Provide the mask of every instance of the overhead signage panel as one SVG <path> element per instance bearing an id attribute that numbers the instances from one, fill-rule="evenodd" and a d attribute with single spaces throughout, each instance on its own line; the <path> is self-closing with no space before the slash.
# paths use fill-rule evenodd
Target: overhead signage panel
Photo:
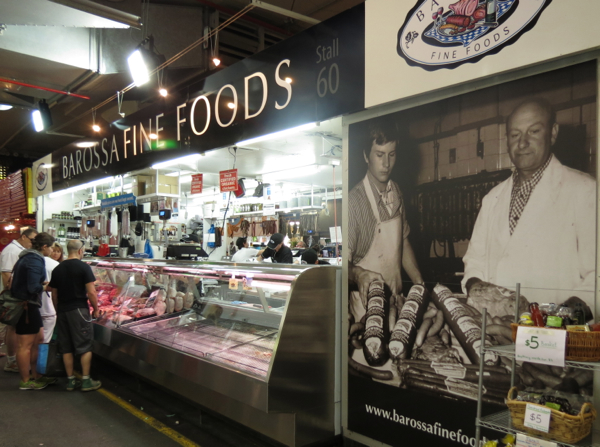
<path id="1" fill-rule="evenodd" d="M 108 176 L 145 168 L 159 162 L 183 156 L 188 153 L 200 153 L 211 149 L 232 146 L 245 140 L 308 123 L 325 120 L 343 114 L 355 112 L 364 108 L 364 4 L 349 10 L 196 83 L 183 87 L 181 94 L 174 93 L 158 100 L 151 106 L 117 121 L 101 135 L 82 147 L 74 144 L 62 148 L 52 154 L 52 178 L 49 187 L 56 191 Z"/>

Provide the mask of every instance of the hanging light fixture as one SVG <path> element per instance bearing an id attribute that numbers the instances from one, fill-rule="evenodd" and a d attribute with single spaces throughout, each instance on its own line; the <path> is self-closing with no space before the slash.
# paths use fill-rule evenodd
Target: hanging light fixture
<path id="1" fill-rule="evenodd" d="M 212 61 L 215 67 L 218 67 L 221 63 L 221 61 L 219 57 L 218 44 L 218 33 L 215 33 L 214 37 L 214 41 L 211 37 L 211 44 L 212 42 L 211 49 Z"/>
<path id="2" fill-rule="evenodd" d="M 40 132 L 47 129 L 52 126 L 52 119 L 50 109 L 45 99 L 41 99 L 38 104 L 38 108 L 32 112 L 32 119 L 35 131 Z"/>
<path id="3" fill-rule="evenodd" d="M 169 96 L 168 95 L 168 91 L 164 86 L 164 73 L 165 69 L 163 68 L 157 72 L 159 91 L 160 96 L 165 97 Z"/>
<path id="4" fill-rule="evenodd" d="M 144 85 L 149 81 L 151 72 L 166 61 L 165 57 L 157 52 L 154 44 L 154 40 L 152 34 L 144 39 L 127 59 L 129 68 L 134 84 L 138 87 Z M 143 47 L 148 44 L 148 49 Z"/>
<path id="5" fill-rule="evenodd" d="M 95 121 L 96 113 L 96 109 L 92 109 L 92 114 L 93 122 L 92 129 L 96 132 L 100 132 L 101 129 L 99 125 L 97 125 Z"/>

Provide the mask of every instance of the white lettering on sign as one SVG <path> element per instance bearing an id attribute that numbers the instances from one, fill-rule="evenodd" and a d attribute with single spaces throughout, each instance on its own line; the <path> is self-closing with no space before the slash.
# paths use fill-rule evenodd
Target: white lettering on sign
<path id="1" fill-rule="evenodd" d="M 232 109 L 233 112 L 230 121 L 225 124 L 221 121 L 220 117 L 219 108 L 217 105 L 215 108 L 215 117 L 218 124 L 222 127 L 227 127 L 232 124 L 235 119 L 237 111 L 238 103 L 237 91 L 231 84 L 227 84 L 220 89 L 217 95 L 216 100 L 216 104 L 219 105 L 221 95 L 224 90 L 228 88 L 232 91 L 232 101 L 234 106 Z"/>
<path id="2" fill-rule="evenodd" d="M 263 110 L 266 104 L 268 95 L 268 87 L 267 80 L 264 74 L 260 72 L 257 72 L 253 74 L 244 78 L 245 98 L 245 119 L 253 118 L 259 115 Z M 249 112 L 250 111 L 249 102 L 249 80 L 254 77 L 258 77 L 262 83 L 262 100 L 261 105 L 257 112 L 251 115 Z"/>
<path id="3" fill-rule="evenodd" d="M 156 147 L 158 148 L 162 148 L 163 144 L 160 140 L 160 132 L 165 129 L 163 129 L 160 125 L 159 120 L 164 116 L 164 113 L 163 113 L 156 115 L 156 127 L 155 125 L 156 130 L 155 131 L 157 144 Z"/>
<path id="4" fill-rule="evenodd" d="M 275 72 L 276 80 L 277 85 L 286 89 L 288 94 L 288 97 L 285 103 L 281 106 L 276 100 L 275 107 L 278 111 L 284 109 L 288 105 L 291 100 L 292 96 L 292 88 L 291 83 L 287 83 L 285 79 L 281 78 L 280 73 L 280 69 L 283 64 L 290 66 L 290 59 L 285 59 L 279 63 L 277 67 Z"/>
<path id="5" fill-rule="evenodd" d="M 192 104 L 190 115 L 190 122 L 191 128 L 195 135 L 200 135 L 204 134 L 207 130 L 209 126 L 210 122 L 211 112 L 210 104 L 206 96 L 198 96 Z M 204 129 L 200 132 L 196 131 L 195 120 L 195 116 L 194 114 L 196 105 L 199 100 L 203 100 L 206 106 L 206 111 L 207 115 Z"/>
<path id="6" fill-rule="evenodd" d="M 92 147 L 77 149 L 71 153 L 62 157 L 62 179 L 70 179 L 95 169 L 145 153 L 143 148 L 163 148 L 166 142 L 161 139 L 161 133 L 164 129 L 161 125 L 161 120 L 166 114 L 162 113 L 148 119 L 147 125 L 141 122 L 131 125 L 123 130 L 122 148 L 117 142 L 116 135 L 105 137 Z M 216 122 L 220 127 L 227 127 L 233 124 L 237 116 L 239 103 L 237 89 L 231 84 L 226 84 L 219 89 L 213 105 L 206 95 L 200 95 L 193 100 L 188 115 L 187 102 L 176 106 L 177 141 L 181 141 L 183 126 L 188 123 L 194 135 L 200 136 L 208 132 L 213 115 Z M 244 119 L 248 120 L 259 116 L 267 106 L 269 94 L 269 79 L 264 72 L 256 72 L 244 78 Z M 285 90 L 287 94 L 284 102 L 274 101 L 275 110 L 282 110 L 290 104 L 293 92 L 292 85 L 282 71 L 292 65 L 289 58 L 280 61 L 271 75 L 277 85 Z M 324 61 L 339 55 L 338 39 L 333 39 L 331 45 L 322 45 L 318 52 Z M 250 106 L 250 93 L 253 79 L 260 80 L 261 93 L 260 106 L 253 110 Z M 339 81 L 337 66 L 328 74 L 332 92 L 336 92 Z M 224 110 L 231 110 L 232 116 L 225 123 L 222 116 Z M 198 102 L 204 102 L 205 112 L 197 113 Z M 221 100 L 227 100 L 228 107 L 219 107 Z M 225 90 L 231 90 L 231 97 L 226 99 Z M 152 142 L 155 135 L 156 143 Z"/>

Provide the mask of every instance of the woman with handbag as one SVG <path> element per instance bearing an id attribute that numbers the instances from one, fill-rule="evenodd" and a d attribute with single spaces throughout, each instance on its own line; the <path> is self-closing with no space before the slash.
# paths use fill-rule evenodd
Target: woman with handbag
<path id="1" fill-rule="evenodd" d="M 51 255 L 54 238 L 47 233 L 38 233 L 32 242 L 32 249 L 23 250 L 19 255 L 19 259 L 14 267 L 11 288 L 11 295 L 20 300 L 27 301 L 27 305 L 15 327 L 17 338 L 17 362 L 21 378 L 19 386 L 20 390 L 40 390 L 57 380 L 46 378 L 37 373 L 36 368 L 38 349 L 38 344 L 43 340 L 43 324 L 40 312 L 42 292 L 46 283 L 46 271 L 44 257 Z"/>

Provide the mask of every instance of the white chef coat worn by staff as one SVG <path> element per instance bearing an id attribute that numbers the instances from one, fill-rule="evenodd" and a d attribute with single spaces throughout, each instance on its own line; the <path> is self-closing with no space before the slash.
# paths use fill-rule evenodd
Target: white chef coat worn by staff
<path id="1" fill-rule="evenodd" d="M 594 300 L 596 249 L 596 182 L 591 176 L 563 165 L 554 156 L 539 182 L 533 191 L 511 237 L 509 227 L 509 212 L 513 181 L 512 176 L 491 190 L 483 200 L 482 207 L 476 222 L 467 252 L 463 259 L 465 266 L 463 289 L 469 278 L 473 277 L 514 290 L 517 283 L 521 283 L 521 291 L 528 301 L 561 303 L 573 295 L 583 299 L 593 310 Z"/>
<path id="2" fill-rule="evenodd" d="M 376 221 L 373 240 L 367 253 L 356 265 L 364 269 L 381 274 L 385 282 L 389 286 L 393 293 L 400 293 L 402 287 L 401 268 L 403 251 L 404 233 L 402 214 L 403 210 L 396 217 L 384 222 L 381 221 L 378 208 L 378 201 L 374 195 L 367 175 L 363 180 L 364 188 L 374 216 Z M 353 291 L 351 295 L 350 309 L 356 321 L 360 320 L 366 312 L 358 291 Z"/>

